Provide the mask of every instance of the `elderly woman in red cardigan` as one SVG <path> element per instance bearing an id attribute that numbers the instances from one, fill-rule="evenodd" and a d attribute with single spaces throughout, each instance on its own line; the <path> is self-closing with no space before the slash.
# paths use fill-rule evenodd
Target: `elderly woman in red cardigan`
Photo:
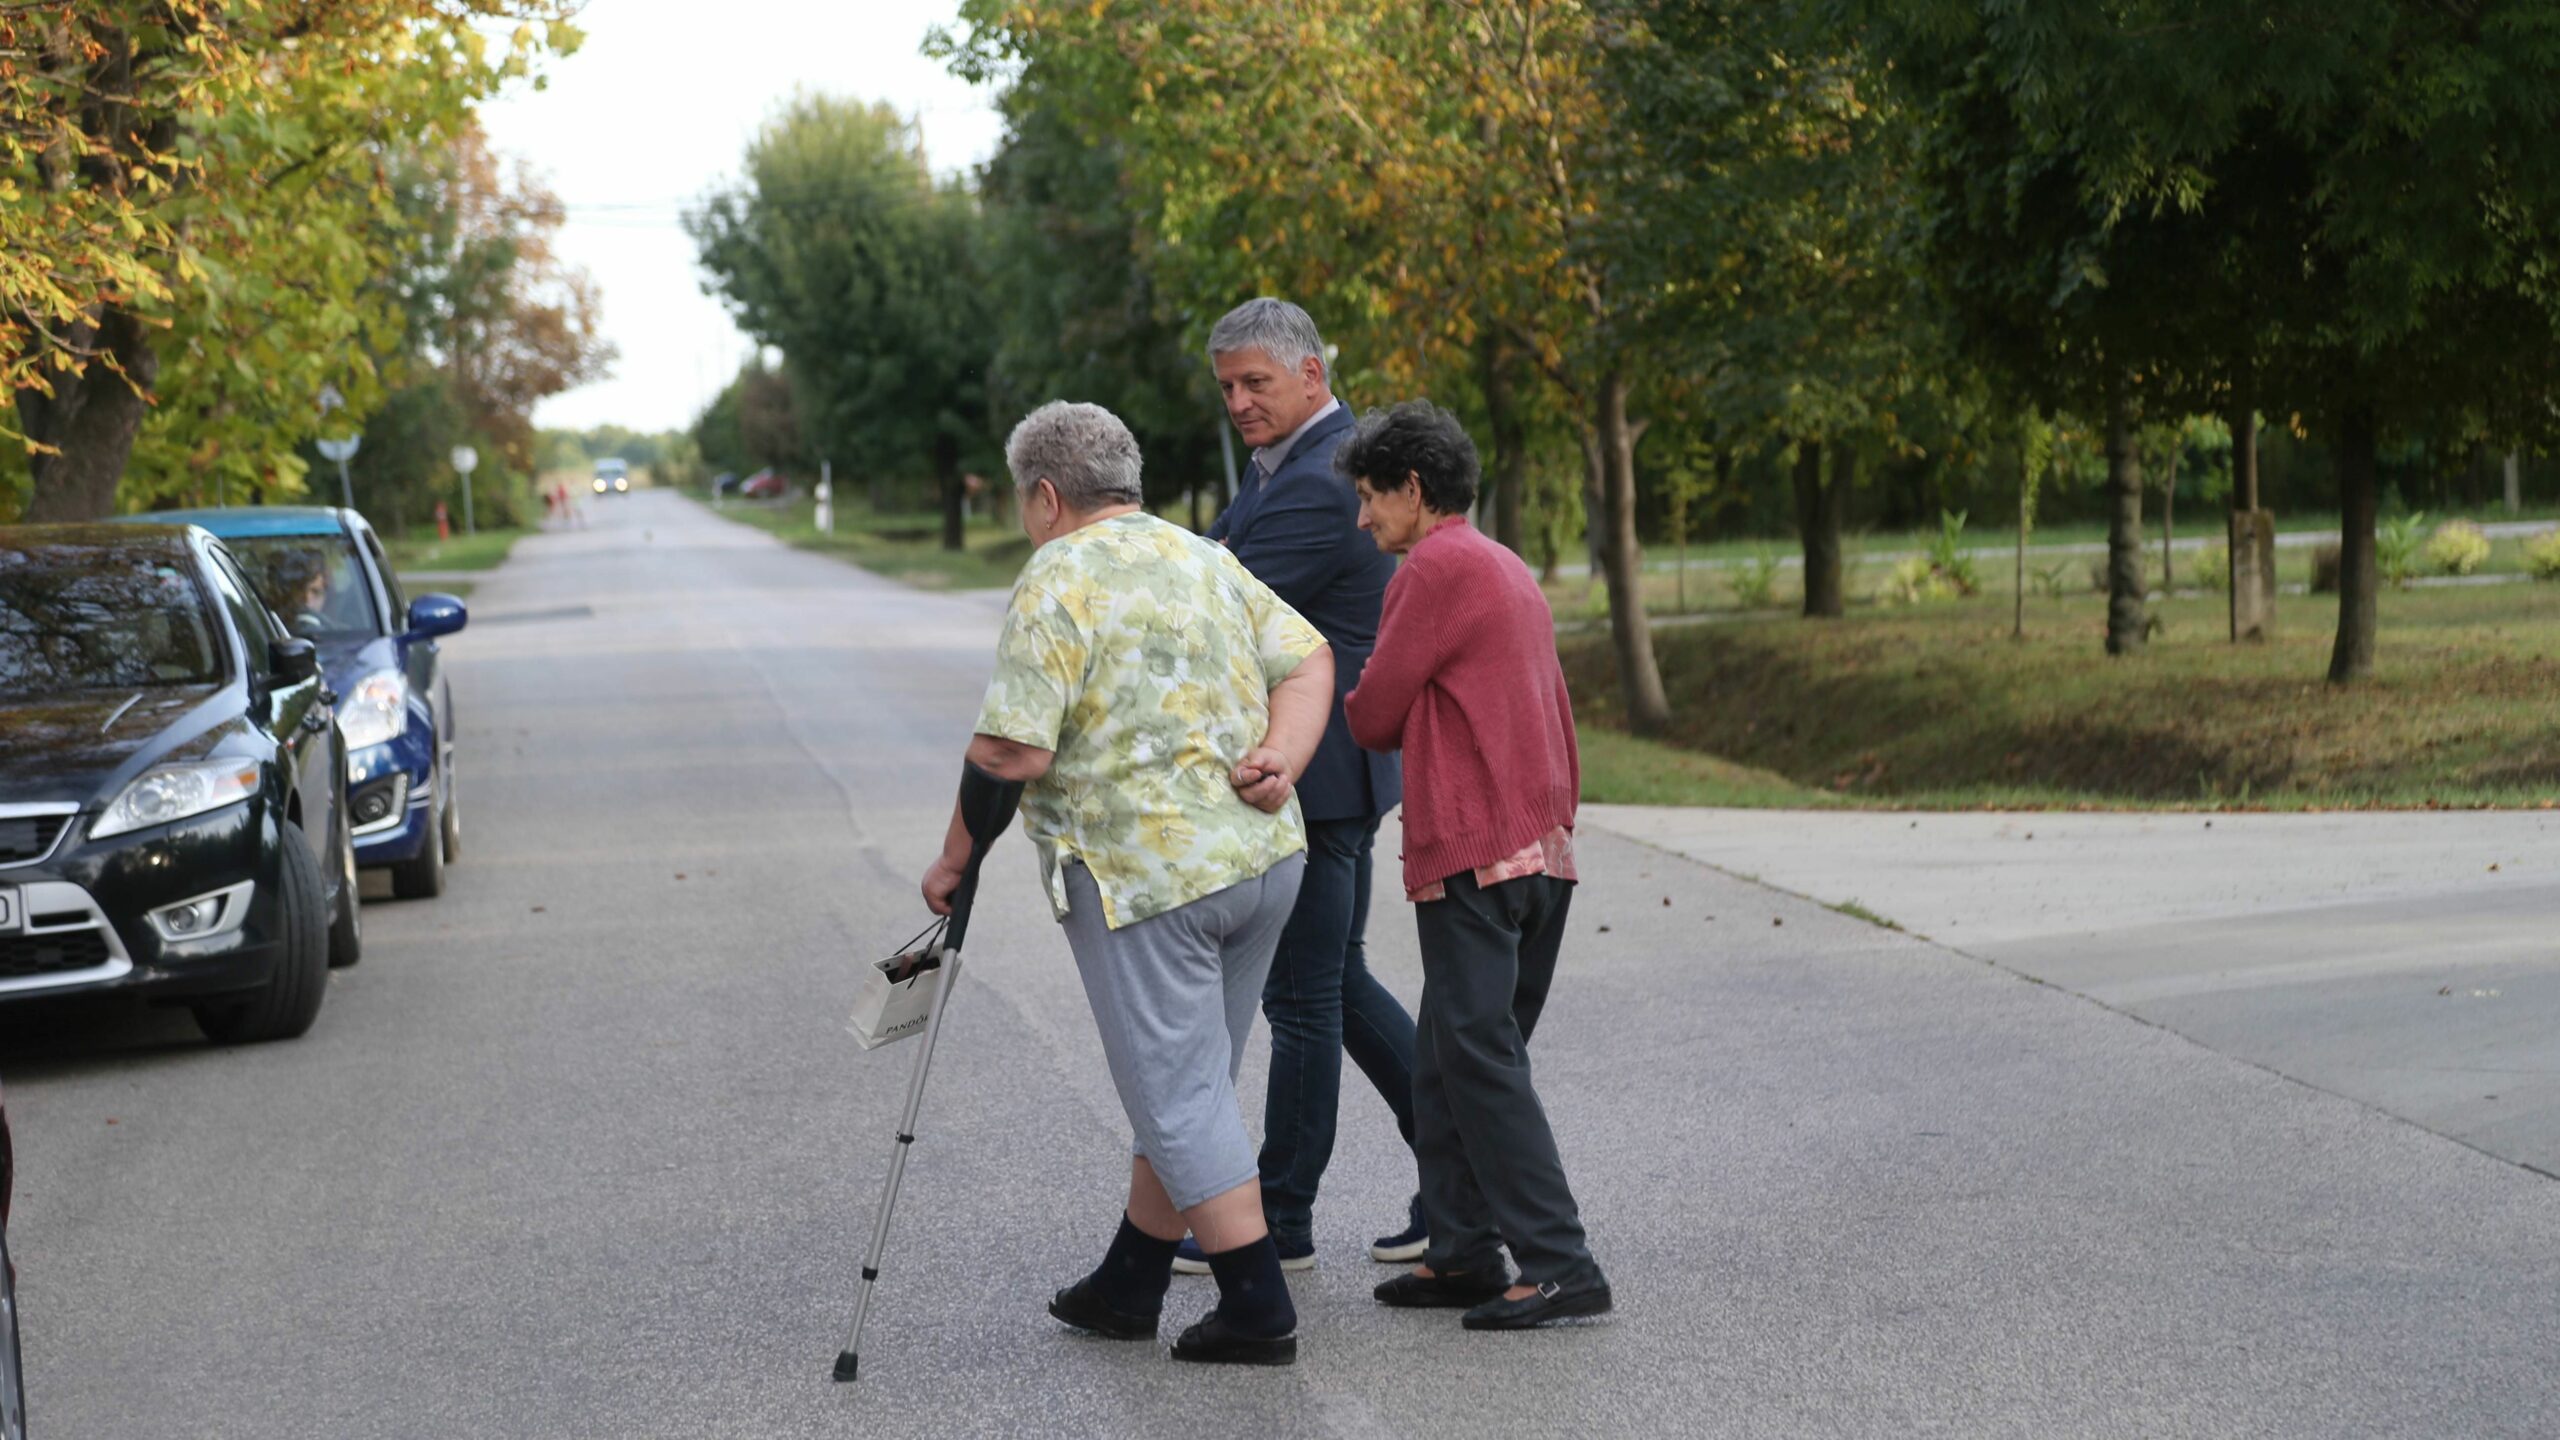
<path id="1" fill-rule="evenodd" d="M 1612 1294 L 1589 1249 L 1549 1122 L 1533 1086 L 1526 1048 L 1553 981 L 1574 883 L 1572 836 L 1580 782 L 1574 726 L 1546 600 L 1521 559 L 1468 524 L 1480 474 L 1475 447 L 1453 416 L 1425 401 L 1370 414 L 1337 452 L 1335 465 L 1359 490 L 1359 526 L 1402 561 L 1386 592 L 1375 652 L 1344 713 L 1355 740 L 1370 750 L 1403 750 L 1403 883 L 1416 911 L 1425 982 L 1417 1017 L 1415 1139 L 1430 1246 L 1420 1266 L 1377 1287 L 1376 1298 L 1391 1306 L 1464 1308 L 1467 1329 L 1525 1329 L 1609 1310 Z M 1521 1267 L 1515 1284 L 1504 1269 L 1503 1245 Z"/>

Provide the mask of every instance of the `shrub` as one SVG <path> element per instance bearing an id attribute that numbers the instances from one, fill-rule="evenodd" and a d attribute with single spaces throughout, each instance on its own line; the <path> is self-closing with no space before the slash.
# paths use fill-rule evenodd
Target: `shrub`
<path id="1" fill-rule="evenodd" d="M 2074 562 L 2065 560 L 2051 567 L 2031 572 L 2038 592 L 2046 598 L 2063 599 L 2067 589 L 2067 577 Z"/>
<path id="2" fill-rule="evenodd" d="M 2192 566 L 2192 573 L 2198 584 L 2210 591 L 2221 592 L 2228 588 L 2230 560 L 2230 552 L 2226 543 L 2215 542 L 2207 545 L 2197 554 Z"/>
<path id="3" fill-rule="evenodd" d="M 2526 540 L 2523 547 L 2525 569 L 2536 580 L 2560 580 L 2560 529 L 2536 535 Z"/>
<path id="4" fill-rule="evenodd" d="M 2448 522 L 2438 528 L 2425 547 L 2425 558 L 2431 567 L 2444 575 L 2465 576 L 2473 574 L 2490 555 L 2491 545 L 2483 530 L 2474 522 L 2459 519 Z"/>
<path id="5" fill-rule="evenodd" d="M 2312 557 L 2312 574 L 2310 589 L 2312 593 L 2336 593 L 2339 589 L 2342 564 L 2342 553 L 2340 541 L 2323 541 L 2315 547 Z"/>
<path id="6" fill-rule="evenodd" d="M 1939 572 L 1930 558 L 1925 556 L 1912 556 L 1896 562 L 1877 594 L 1880 603 L 1910 605 L 1952 599 L 1961 593 L 1954 584 Z"/>
<path id="7" fill-rule="evenodd" d="M 1732 586 L 1739 604 L 1750 609 L 1768 608 L 1775 603 L 1776 578 L 1780 567 L 1779 556 L 1764 548 L 1738 563 L 1732 570 Z"/>
<path id="8" fill-rule="evenodd" d="M 1964 511 L 1941 511 L 1941 535 L 1932 544 L 1928 560 L 1931 569 L 1954 593 L 1970 596 L 1980 592 L 1980 581 L 1974 558 L 1962 547 L 1961 536 L 1968 517 Z"/>
<path id="9" fill-rule="evenodd" d="M 2424 518 L 2423 511 L 2383 521 L 2376 528 L 2376 565 L 2382 583 L 2402 587 L 2415 575 L 2421 547 L 2420 537 Z"/>

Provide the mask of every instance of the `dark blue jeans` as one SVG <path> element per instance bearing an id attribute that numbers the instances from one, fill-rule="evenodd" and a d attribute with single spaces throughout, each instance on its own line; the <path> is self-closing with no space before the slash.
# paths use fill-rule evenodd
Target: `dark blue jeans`
<path id="1" fill-rule="evenodd" d="M 1366 964 L 1364 936 L 1371 889 L 1372 853 L 1378 818 L 1307 822 L 1307 864 L 1295 908 L 1281 937 L 1262 1000 L 1274 1039 L 1259 1167 L 1266 1219 L 1277 1238 L 1302 1242 L 1312 1238 L 1312 1206 L 1334 1146 L 1343 1057 L 1346 1051 L 1391 1108 L 1408 1147 L 1414 1140 L 1415 1023 L 1399 1001 L 1372 976 Z"/>

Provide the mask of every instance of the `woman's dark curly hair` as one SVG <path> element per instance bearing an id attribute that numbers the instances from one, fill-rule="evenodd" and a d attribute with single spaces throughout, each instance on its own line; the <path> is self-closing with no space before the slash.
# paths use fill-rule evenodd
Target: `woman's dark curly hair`
<path id="1" fill-rule="evenodd" d="M 1443 515 L 1463 514 L 1472 507 L 1478 493 L 1480 470 L 1477 450 L 1457 417 L 1427 400 L 1413 400 L 1367 414 L 1335 453 L 1335 468 L 1344 478 L 1366 482 L 1373 491 L 1394 491 L 1417 479 L 1423 504 Z"/>

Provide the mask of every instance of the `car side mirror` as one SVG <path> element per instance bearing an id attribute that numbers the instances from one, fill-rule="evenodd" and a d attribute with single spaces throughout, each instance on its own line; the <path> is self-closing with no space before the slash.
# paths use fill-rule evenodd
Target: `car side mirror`
<path id="1" fill-rule="evenodd" d="M 408 633 L 402 638 L 414 641 L 455 633 L 463 629 L 467 623 L 467 608 L 459 598 L 447 594 L 432 593 L 421 595 L 411 602 L 408 614 Z"/>
<path id="2" fill-rule="evenodd" d="M 300 638 L 282 638 L 271 642 L 269 650 L 269 673 L 278 684 L 286 686 L 296 685 L 315 679 L 320 671 L 317 647 L 312 641 Z"/>

